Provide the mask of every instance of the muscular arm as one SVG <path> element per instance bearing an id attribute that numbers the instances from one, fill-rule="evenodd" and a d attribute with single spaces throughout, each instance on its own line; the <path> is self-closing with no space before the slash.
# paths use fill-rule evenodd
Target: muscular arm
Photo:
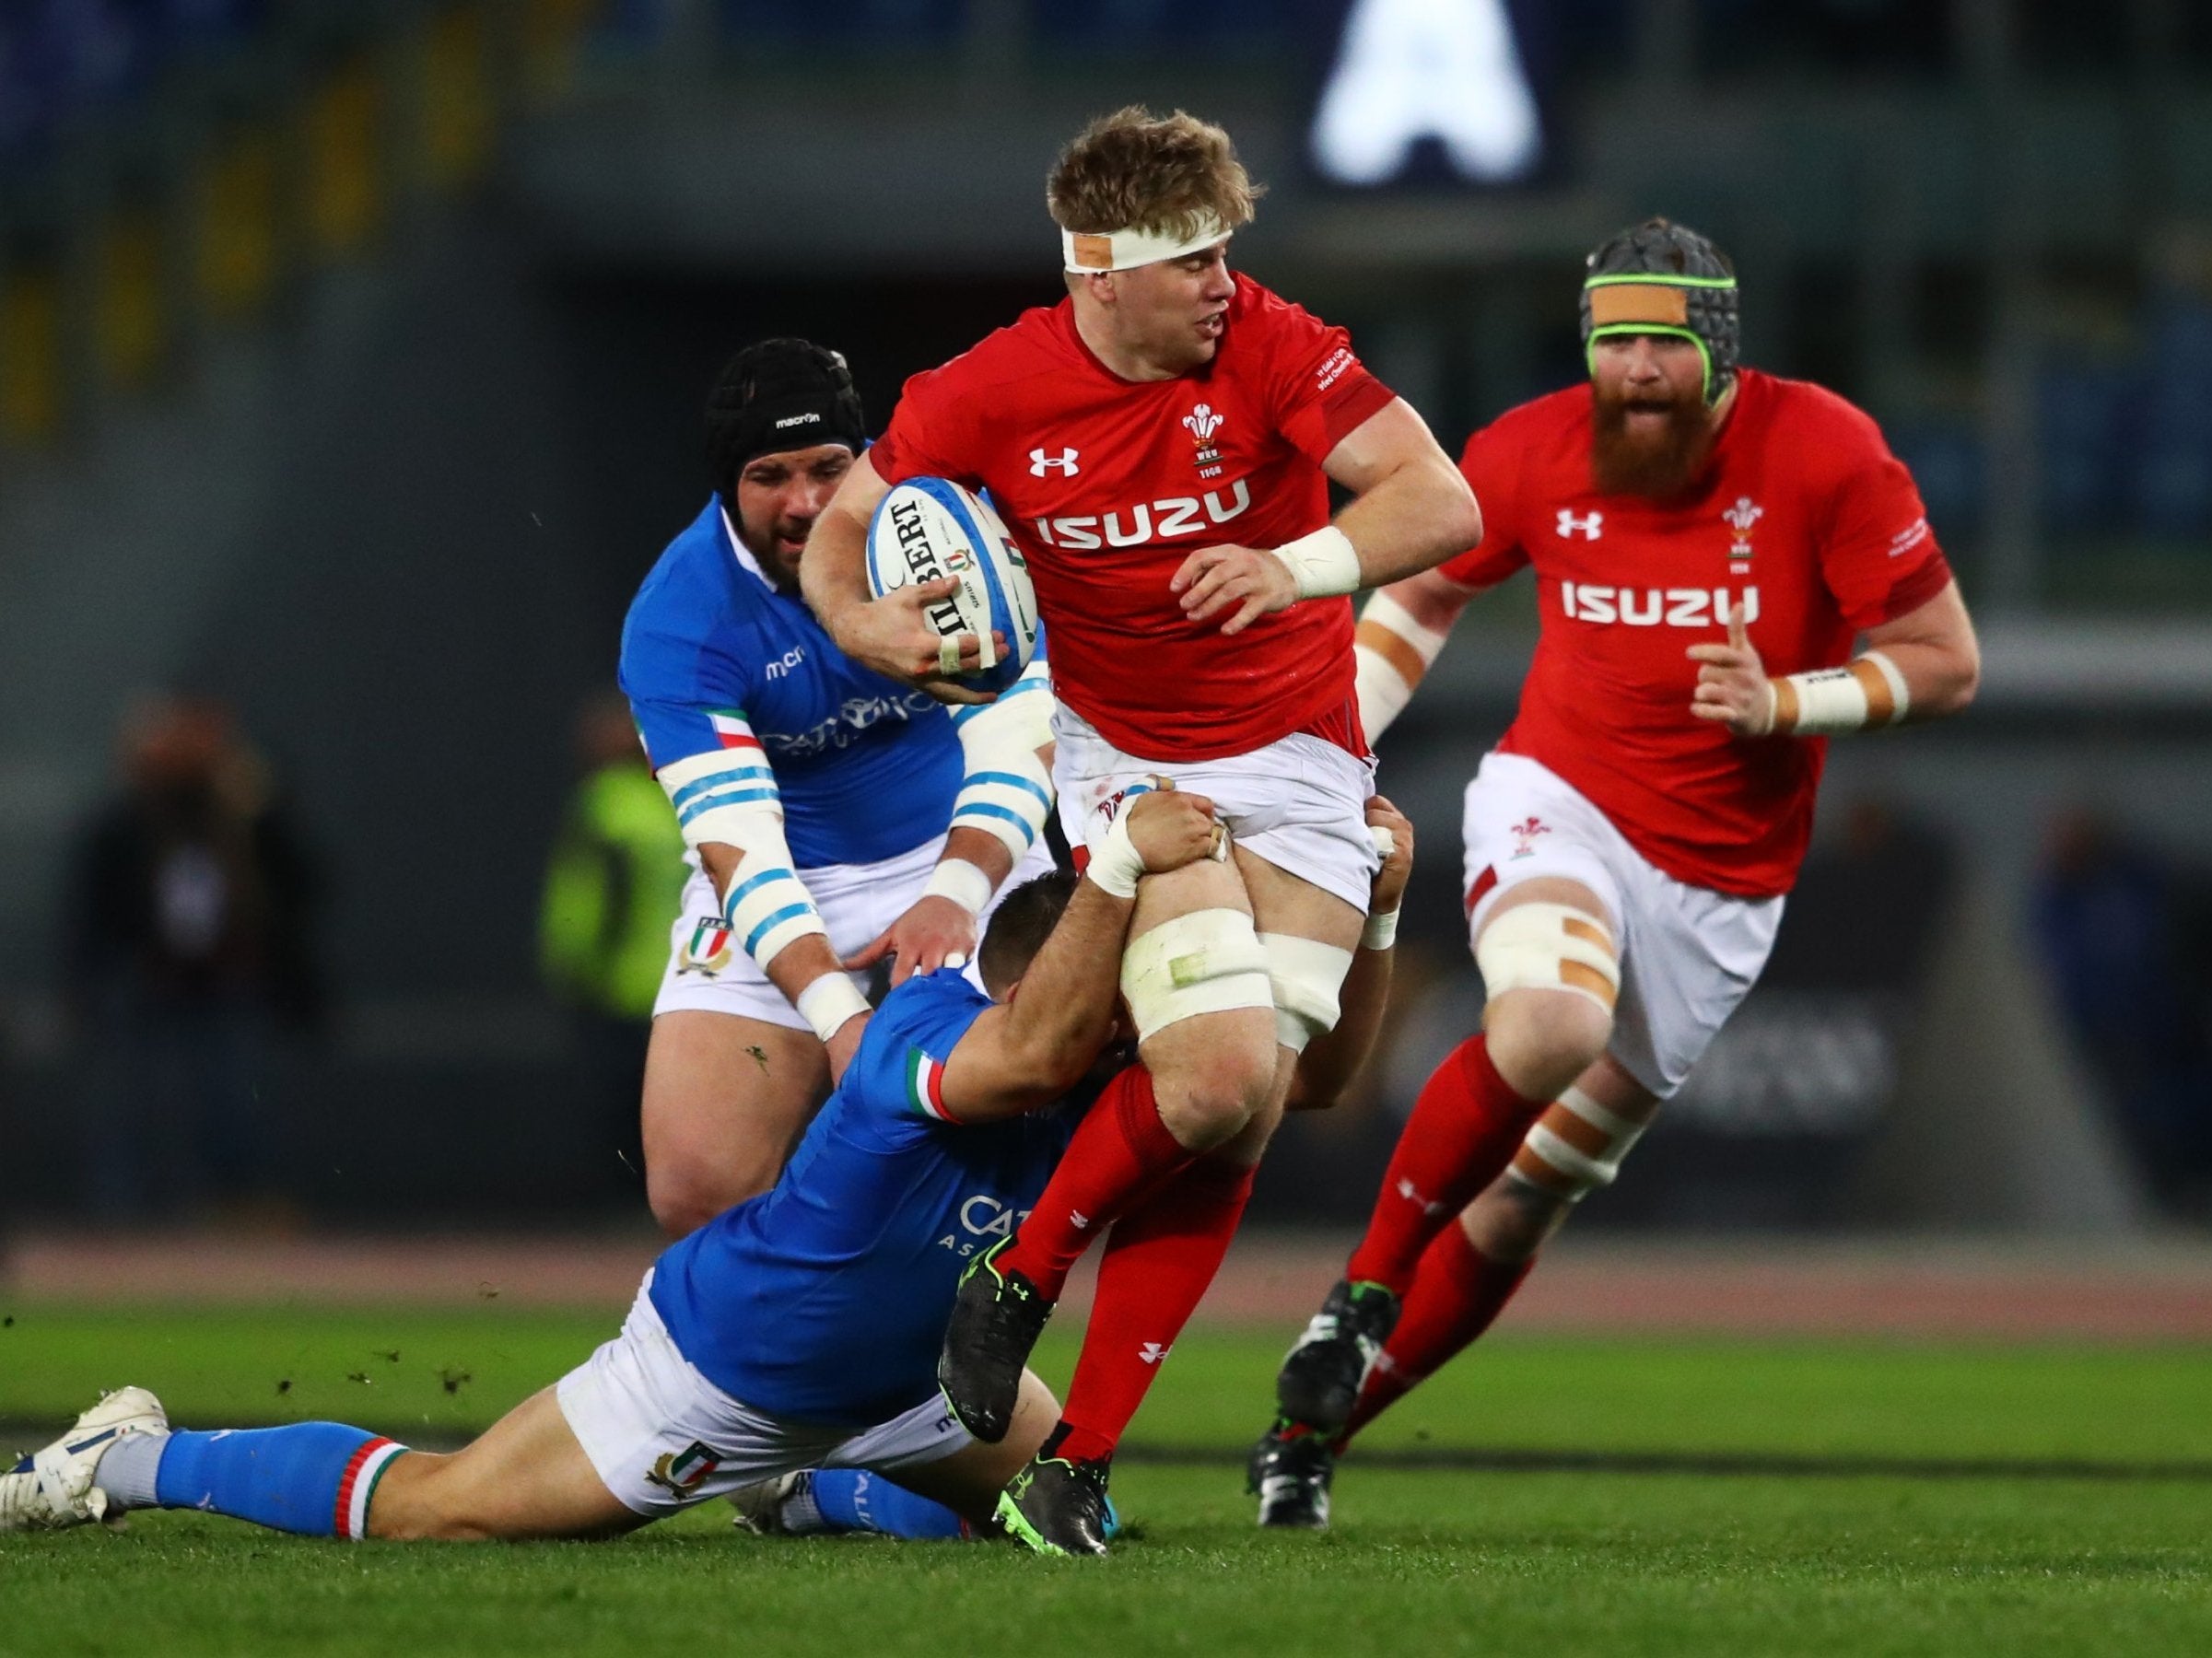
<path id="1" fill-rule="evenodd" d="M 1327 475 L 1356 496 L 1328 527 L 1275 549 L 1261 551 L 1231 544 L 1199 549 L 1188 557 L 1169 584 L 1187 614 L 1198 622 L 1223 616 L 1222 633 L 1234 636 L 1262 615 L 1289 608 L 1302 599 L 1346 594 L 1395 582 L 1424 571 L 1479 543 L 1482 533 L 1481 512 L 1465 478 L 1435 442 L 1419 415 L 1402 400 L 1394 400 L 1343 438 L 1323 461 Z"/>
<path id="2" fill-rule="evenodd" d="M 1018 1115 L 1058 1097 L 1081 1079 L 1113 1033 L 1118 1010 L 1120 962 L 1135 897 L 1120 899 L 1089 878 L 1079 881 L 1064 912 L 1006 1001 L 983 1013 L 954 1046 L 942 1080 L 945 1110 L 958 1121 L 973 1123 Z M 1209 855 L 1215 831 L 1211 802 L 1196 795 L 1163 789 L 1139 798 L 1129 804 L 1129 835 L 1147 873 L 1164 872 Z"/>
<path id="3" fill-rule="evenodd" d="M 1924 604 L 1867 632 L 1867 650 L 1843 668 L 1770 679 L 1739 615 L 1726 618 L 1727 642 L 1690 647 L 1687 654 L 1701 664 L 1691 712 L 1746 738 L 1780 734 L 1818 735 L 1949 717 L 1969 706 L 1978 684 L 1980 658 L 1972 623 L 1954 580 Z M 1902 685 L 1904 695 L 1902 714 L 1897 709 L 1897 690 Z"/>
<path id="4" fill-rule="evenodd" d="M 1471 488 L 1410 404 L 1399 398 L 1341 438 L 1323 464 L 1328 476 L 1356 497 L 1337 517 L 1334 526 L 1351 540 L 1358 554 L 1362 589 L 1383 587 L 1424 571 L 1478 544 L 1482 538 L 1482 516 Z"/>
<path id="5" fill-rule="evenodd" d="M 1980 669 L 1979 641 L 1955 579 L 1929 601 L 1901 616 L 1870 629 L 1866 636 L 1868 649 L 1880 649 L 1901 671 L 1910 694 L 1904 721 L 1936 720 L 1960 712 L 1971 704 L 1978 687 Z"/>
<path id="6" fill-rule="evenodd" d="M 770 982 L 797 1008 L 805 990 L 828 975 L 841 973 L 841 966 L 825 934 L 813 933 L 797 939 L 776 953 L 762 970 Z M 713 883 L 719 904 L 726 905 L 731 884 L 737 879 L 746 855 L 739 848 L 721 842 L 702 842 L 697 848 L 701 864 Z M 849 1016 L 825 1041 L 834 1080 L 841 1077 L 858 1045 L 867 1020 L 864 1009 Z"/>

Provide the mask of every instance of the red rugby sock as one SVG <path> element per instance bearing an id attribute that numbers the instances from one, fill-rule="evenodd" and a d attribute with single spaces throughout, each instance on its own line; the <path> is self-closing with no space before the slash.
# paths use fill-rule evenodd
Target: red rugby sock
<path id="1" fill-rule="evenodd" d="M 1094 1102 L 1029 1215 L 997 1264 L 1023 1272 L 1047 1300 L 1058 1300 L 1072 1265 L 1110 1225 L 1190 1163 L 1195 1154 L 1176 1141 L 1160 1117 L 1151 1074 L 1140 1064 L 1118 1073 Z"/>
<path id="2" fill-rule="evenodd" d="M 1376 1363 L 1370 1371 L 1354 1408 L 1335 1445 L 1340 1450 L 1356 1432 L 1486 1331 L 1534 1267 L 1535 1257 L 1515 1262 L 1492 1261 L 1475 1247 L 1460 1224 L 1446 1225 L 1422 1254 L 1411 1289 L 1406 1294 L 1399 1320 Z"/>
<path id="3" fill-rule="evenodd" d="M 1116 1225 L 1101 1260 L 1096 1296 L 1062 1414 L 1069 1431 L 1059 1449 L 1077 1460 L 1110 1455 L 1185 1325 L 1218 1270 L 1249 1198 L 1256 1170 L 1209 1158 L 1194 1163 Z"/>
<path id="4" fill-rule="evenodd" d="M 1378 1282 L 1402 1296 L 1408 1290 L 1426 1245 L 1504 1168 L 1548 1102 L 1526 1100 L 1507 1084 L 1489 1057 L 1484 1035 L 1477 1033 L 1448 1056 L 1424 1086 L 1390 1160 L 1370 1223 L 1346 1270 L 1351 1280 Z"/>

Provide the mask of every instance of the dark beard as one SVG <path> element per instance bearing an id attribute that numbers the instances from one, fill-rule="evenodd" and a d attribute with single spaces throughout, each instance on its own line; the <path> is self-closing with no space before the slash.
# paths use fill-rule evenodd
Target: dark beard
<path id="1" fill-rule="evenodd" d="M 1592 473 L 1594 488 L 1600 494 L 1666 499 L 1683 494 L 1699 480 L 1710 458 L 1715 438 L 1707 412 L 1699 402 L 1687 401 L 1667 406 L 1667 425 L 1655 439 L 1632 437 L 1627 426 L 1629 405 L 1597 395 L 1592 413 Z"/>

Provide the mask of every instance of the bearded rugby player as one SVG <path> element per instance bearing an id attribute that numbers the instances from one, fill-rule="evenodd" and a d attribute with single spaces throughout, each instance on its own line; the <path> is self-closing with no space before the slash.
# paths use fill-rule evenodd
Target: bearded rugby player
<path id="1" fill-rule="evenodd" d="M 1278 1420 L 1255 1449 L 1250 1474 L 1264 1525 L 1325 1525 L 1334 1456 L 1361 1427 L 1487 1329 L 1582 1196 L 1612 1181 L 1626 1152 L 1758 979 L 1806 848 L 1829 738 L 1954 715 L 1973 696 L 1980 658 L 1968 613 L 1912 481 L 1869 417 L 1827 390 L 1738 367 L 1738 288 L 1729 259 L 1695 231 L 1656 218 L 1612 239 L 1590 256 L 1580 305 L 1589 382 L 1513 409 L 1470 439 L 1461 463 L 1490 526 L 1481 548 L 1375 595 L 1359 623 L 1360 712 L 1372 735 L 1401 710 L 1471 596 L 1533 565 L 1542 631 L 1516 720 L 1467 789 L 1464 828 L 1469 933 L 1488 996 L 1481 1025 L 1429 1079 L 1396 1149 L 1364 1237 L 1278 1375 Z"/>
<path id="2" fill-rule="evenodd" d="M 842 356 L 807 341 L 774 338 L 748 346 L 726 365 L 708 400 L 707 451 L 713 496 L 648 575 L 625 623 L 619 674 L 650 759 L 676 811 L 692 868 L 656 1005 L 643 1085 L 642 1123 L 649 1202 L 667 1233 L 680 1237 L 771 1185 L 791 1145 L 859 1045 L 868 1006 L 849 969 L 893 952 L 895 980 L 973 958 L 977 924 L 1009 885 L 1051 867 L 1041 835 L 1049 804 L 1049 684 L 1042 660 L 993 706 L 949 712 L 933 698 L 847 660 L 799 597 L 799 564 L 811 526 L 866 444 L 861 406 Z"/>

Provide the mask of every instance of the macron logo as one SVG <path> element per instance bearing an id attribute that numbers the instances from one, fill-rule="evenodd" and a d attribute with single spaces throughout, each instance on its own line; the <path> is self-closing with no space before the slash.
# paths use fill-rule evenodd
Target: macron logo
<path id="1" fill-rule="evenodd" d="M 820 414 L 815 413 L 807 413 L 779 419 L 773 423 L 773 429 L 780 430 L 806 424 L 817 423 L 821 418 Z"/>

